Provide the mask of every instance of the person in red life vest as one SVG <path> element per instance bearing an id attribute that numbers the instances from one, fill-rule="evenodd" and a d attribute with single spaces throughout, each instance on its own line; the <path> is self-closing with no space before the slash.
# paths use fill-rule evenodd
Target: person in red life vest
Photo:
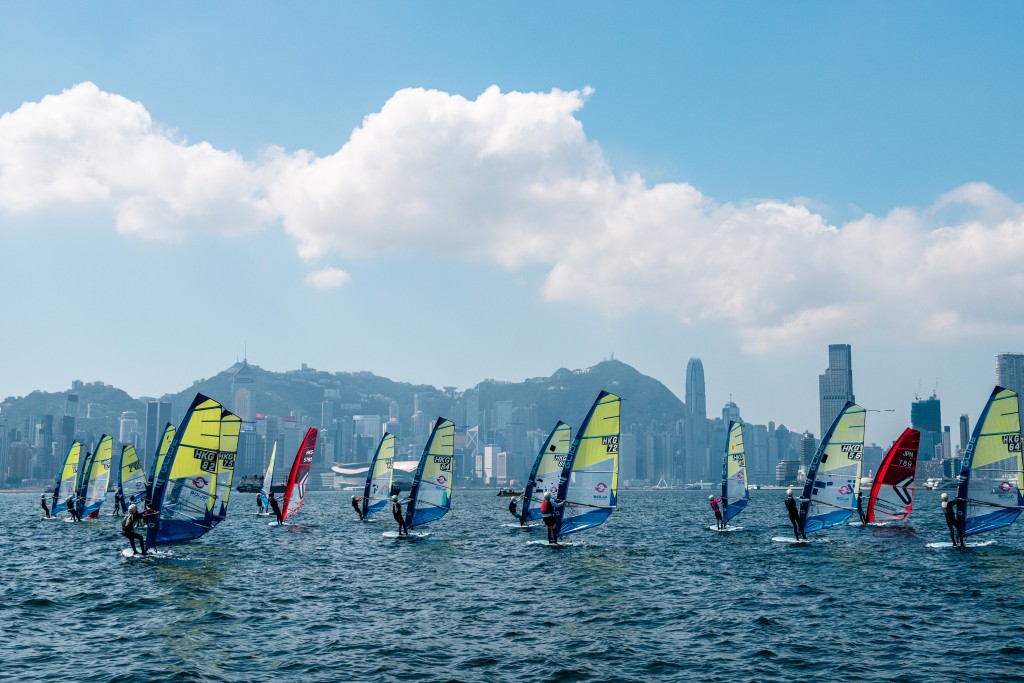
<path id="1" fill-rule="evenodd" d="M 558 536 L 556 528 L 558 521 L 558 516 L 557 511 L 563 507 L 565 503 L 559 499 L 556 498 L 554 502 L 551 501 L 551 492 L 545 492 L 540 506 L 540 510 L 547 530 L 548 543 L 557 545 L 558 541 Z"/>
<path id="2" fill-rule="evenodd" d="M 713 495 L 709 495 L 709 503 L 715 515 L 717 528 L 720 529 L 726 528 L 720 506 L 723 500 L 720 496 L 717 500 Z"/>

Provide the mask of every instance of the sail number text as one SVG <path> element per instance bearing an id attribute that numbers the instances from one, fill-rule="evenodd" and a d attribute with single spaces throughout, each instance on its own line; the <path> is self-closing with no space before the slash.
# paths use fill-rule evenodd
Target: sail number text
<path id="1" fill-rule="evenodd" d="M 618 453 L 619 443 L 619 435 L 615 435 L 611 436 L 602 436 L 602 445 L 606 445 L 606 453 Z"/>
<path id="2" fill-rule="evenodd" d="M 848 460 L 860 460 L 862 456 L 862 444 L 844 444 L 842 447 L 842 452 L 847 454 Z"/>
<path id="3" fill-rule="evenodd" d="M 452 466 L 452 456 L 435 456 L 434 460 L 438 467 L 439 471 L 451 472 Z"/>
<path id="4" fill-rule="evenodd" d="M 200 461 L 199 466 L 201 471 L 216 473 L 216 464 L 218 453 L 214 451 L 201 450 L 197 449 L 194 453 L 194 458 Z"/>
<path id="5" fill-rule="evenodd" d="M 1002 436 L 1002 442 L 1007 445 L 1007 450 L 1010 452 L 1020 452 L 1022 449 L 1021 434 L 1011 434 Z"/>

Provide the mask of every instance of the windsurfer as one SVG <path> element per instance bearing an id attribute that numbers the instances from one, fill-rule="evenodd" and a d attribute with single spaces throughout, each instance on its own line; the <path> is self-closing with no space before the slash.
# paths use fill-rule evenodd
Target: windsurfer
<path id="1" fill-rule="evenodd" d="M 508 509 L 510 514 L 514 516 L 518 516 L 517 505 L 519 498 L 514 496 L 509 503 Z"/>
<path id="2" fill-rule="evenodd" d="M 793 493 L 792 489 L 787 489 L 785 503 L 789 518 L 793 526 L 795 538 L 798 542 L 803 536 L 803 540 L 807 540 L 807 537 L 803 530 L 803 525 L 802 525 L 797 504 L 793 497 Z"/>
<path id="3" fill-rule="evenodd" d="M 956 503 L 964 501 L 960 498 L 955 498 L 952 500 L 948 500 L 948 494 L 942 492 L 941 497 L 941 504 L 949 531 L 951 540 L 953 546 L 965 546 L 963 535 L 963 531 L 956 519 Z"/>
<path id="4" fill-rule="evenodd" d="M 111 514 L 115 516 L 120 513 L 125 513 L 126 511 L 124 500 L 124 496 L 122 487 L 118 486 L 115 492 L 114 501 L 114 508 Z"/>
<path id="5" fill-rule="evenodd" d="M 718 529 L 724 529 L 725 525 L 720 507 L 723 500 L 720 496 L 717 500 L 712 494 L 708 496 L 710 506 L 714 513 L 716 518 L 716 525 Z"/>
<path id="6" fill-rule="evenodd" d="M 275 497 L 275 493 L 271 492 L 269 498 L 269 504 L 277 519 L 278 525 L 283 525 L 283 518 L 278 502 Z"/>
<path id="7" fill-rule="evenodd" d="M 559 499 L 556 498 L 554 502 L 551 501 L 551 492 L 545 492 L 540 506 L 540 510 L 547 530 L 548 543 L 558 545 L 558 539 L 557 527 L 558 521 L 557 510 L 563 507 L 565 503 Z"/>
<path id="8" fill-rule="evenodd" d="M 124 517 L 121 524 L 121 534 L 130 540 L 133 554 L 140 553 L 136 547 L 136 540 L 138 540 L 141 547 L 141 554 L 146 556 L 147 552 L 145 540 L 141 535 L 134 531 L 135 526 L 142 520 L 143 516 L 138 510 L 136 504 L 130 504 L 127 513 Z"/>
<path id="9" fill-rule="evenodd" d="M 72 493 L 65 502 L 66 507 L 71 517 L 75 521 L 82 521 L 77 510 L 77 507 L 74 495 Z"/>
<path id="10" fill-rule="evenodd" d="M 265 513 L 263 498 L 263 494 L 264 493 L 260 492 L 256 494 L 257 502 L 257 514 L 261 515 Z"/>
<path id="11" fill-rule="evenodd" d="M 364 521 L 365 519 L 360 506 L 360 502 L 364 499 L 361 497 L 352 496 L 351 500 L 351 504 L 354 509 L 359 517 L 360 521 Z"/>
<path id="12" fill-rule="evenodd" d="M 399 537 L 408 536 L 408 530 L 405 523 L 401 505 L 396 494 L 391 496 L 393 518 L 398 522 L 398 533 Z"/>
<path id="13" fill-rule="evenodd" d="M 863 509 L 862 496 L 863 498 L 863 491 L 862 489 L 858 491 L 856 500 L 857 504 L 857 510 L 860 520 L 862 524 L 867 524 L 867 518 L 865 513 Z"/>
<path id="14" fill-rule="evenodd" d="M 46 503 L 46 493 L 41 493 L 41 499 L 40 503 L 42 508 L 44 512 L 44 518 L 48 519 L 52 517 L 49 509 Z"/>

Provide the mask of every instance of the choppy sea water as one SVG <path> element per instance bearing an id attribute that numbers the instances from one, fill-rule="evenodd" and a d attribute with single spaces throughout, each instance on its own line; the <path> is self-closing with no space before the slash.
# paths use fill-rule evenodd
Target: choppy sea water
<path id="1" fill-rule="evenodd" d="M 988 536 L 999 541 L 985 548 L 928 550 L 926 542 L 948 540 L 936 492 L 919 492 L 909 526 L 892 528 L 837 528 L 821 534 L 832 542 L 798 547 L 769 540 L 790 533 L 780 491 L 755 491 L 749 508 L 734 521 L 746 530 L 716 535 L 705 491 L 620 491 L 620 508 L 603 527 L 567 538 L 575 544 L 558 550 L 526 542 L 544 538 L 543 530 L 508 529 L 507 500 L 485 491 L 457 490 L 452 514 L 429 527 L 431 537 L 409 543 L 380 537 L 395 526 L 386 511 L 373 523 L 357 522 L 348 493 L 312 492 L 292 527 L 273 528 L 256 515 L 254 494 L 233 494 L 227 521 L 197 542 L 170 546 L 170 557 L 142 560 L 121 558 L 122 539 L 108 500 L 99 520 L 77 524 L 39 521 L 38 494 L 0 495 L 0 624 L 0 679 L 23 681 L 676 681 L 1024 681 L 1024 521 Z"/>

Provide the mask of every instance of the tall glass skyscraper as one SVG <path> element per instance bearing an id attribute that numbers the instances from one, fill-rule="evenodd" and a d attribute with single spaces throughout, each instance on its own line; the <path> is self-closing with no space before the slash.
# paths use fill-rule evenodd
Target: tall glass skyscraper
<path id="1" fill-rule="evenodd" d="M 828 346 L 829 356 L 829 365 L 824 374 L 819 376 L 820 433 L 818 438 L 824 438 L 825 433 L 848 401 L 855 401 L 852 386 L 852 355 L 851 346 L 847 344 L 832 344 Z"/>
<path id="2" fill-rule="evenodd" d="M 919 460 L 930 460 L 936 458 L 936 446 L 942 445 L 941 406 L 939 398 L 933 394 L 930 398 L 916 400 L 911 407 L 911 426 L 921 432 L 919 454 Z"/>
<path id="3" fill-rule="evenodd" d="M 708 449 L 708 431 L 704 372 L 702 362 L 699 358 L 691 358 L 688 362 L 686 371 L 685 398 L 686 422 L 686 455 L 685 474 L 688 482 L 694 482 L 711 476 Z"/>
<path id="4" fill-rule="evenodd" d="M 1024 354 L 1014 353 L 1005 353 L 996 355 L 996 382 L 1002 387 L 1016 391 L 1020 394 L 1024 394 Z"/>

